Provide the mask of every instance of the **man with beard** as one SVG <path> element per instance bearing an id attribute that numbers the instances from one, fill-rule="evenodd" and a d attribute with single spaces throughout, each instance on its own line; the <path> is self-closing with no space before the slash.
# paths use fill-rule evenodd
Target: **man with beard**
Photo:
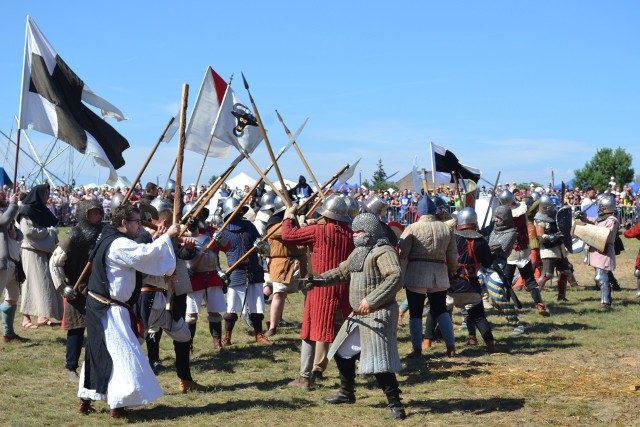
<path id="1" fill-rule="evenodd" d="M 402 369 L 397 344 L 397 329 L 398 307 L 395 296 L 402 286 L 401 277 L 401 269 L 398 256 L 394 249 L 385 238 L 385 233 L 376 214 L 364 213 L 356 217 L 352 224 L 355 249 L 346 260 L 334 269 L 324 272 L 320 277 L 327 281 L 319 286 L 328 286 L 349 281 L 349 303 L 353 310 L 342 325 L 329 352 L 329 356 L 334 358 L 338 367 L 340 378 L 340 389 L 336 395 L 322 399 L 328 404 L 350 404 L 356 402 L 355 389 L 356 360 L 359 360 L 359 374 L 374 375 L 379 386 L 386 395 L 391 411 L 387 419 L 405 419 L 406 414 L 400 398 L 400 391 L 395 373 Z"/>
<path id="2" fill-rule="evenodd" d="M 95 244 L 102 229 L 103 210 L 99 202 L 83 200 L 79 202 L 77 212 L 78 224 L 70 229 L 58 244 L 49 262 L 49 267 L 55 287 L 63 295 L 65 299 L 62 329 L 67 331 L 66 348 L 66 370 L 69 381 L 77 383 L 79 378 L 77 372 L 81 351 L 84 344 L 86 297 L 87 293 L 87 283 L 81 283 L 77 290 L 73 290 L 75 285 L 89 259 L 89 255 Z"/>
<path id="3" fill-rule="evenodd" d="M 110 405 L 110 418 L 122 418 L 126 416 L 124 408 L 149 403 L 162 396 L 162 390 L 143 352 L 137 336 L 131 305 L 137 300 L 139 288 L 136 284 L 136 271 L 156 275 L 171 275 L 175 269 L 176 261 L 172 240 L 181 231 L 177 223 L 168 228 L 165 233 L 149 244 L 139 244 L 134 240 L 141 232 L 141 218 L 139 209 L 129 205 L 121 205 L 115 209 L 110 225 L 105 225 L 90 258 L 93 262 L 91 275 L 89 279 L 86 317 L 87 329 L 87 343 L 84 363 L 81 371 L 78 396 L 81 400 L 79 412 L 86 414 L 91 411 L 91 400 L 105 400 Z M 163 233 L 166 229 L 160 225 L 158 232 Z"/>

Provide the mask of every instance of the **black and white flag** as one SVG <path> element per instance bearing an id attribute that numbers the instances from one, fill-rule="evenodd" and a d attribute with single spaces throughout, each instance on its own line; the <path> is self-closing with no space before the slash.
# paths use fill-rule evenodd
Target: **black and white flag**
<path id="1" fill-rule="evenodd" d="M 59 56 L 41 32 L 33 20 L 28 15 L 27 22 L 22 87 L 20 106 L 19 128 L 34 130 L 51 135 L 68 143 L 81 153 L 92 155 L 97 164 L 109 168 L 110 172 L 107 184 L 114 185 L 118 177 L 116 170 L 126 164 L 122 154 L 129 146 L 129 142 L 104 120 L 87 107 L 82 101 L 101 109 L 102 116 L 115 118 L 119 121 L 124 119 L 123 112 L 90 90 Z"/>
<path id="2" fill-rule="evenodd" d="M 433 177 L 433 181 L 441 183 L 444 182 L 454 182 L 452 172 L 456 172 L 458 179 L 469 179 L 477 183 L 481 175 L 481 171 L 477 168 L 460 163 L 454 153 L 432 142 L 430 143 L 431 151 Z"/>

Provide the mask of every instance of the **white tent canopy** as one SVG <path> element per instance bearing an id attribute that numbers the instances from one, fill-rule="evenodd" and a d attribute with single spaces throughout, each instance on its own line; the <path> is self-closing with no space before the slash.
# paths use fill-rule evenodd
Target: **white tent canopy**
<path id="1" fill-rule="evenodd" d="M 227 184 L 231 190 L 244 190 L 244 186 L 247 185 L 251 187 L 255 184 L 256 180 L 243 172 L 241 172 L 232 178 L 231 178 L 226 181 Z"/>

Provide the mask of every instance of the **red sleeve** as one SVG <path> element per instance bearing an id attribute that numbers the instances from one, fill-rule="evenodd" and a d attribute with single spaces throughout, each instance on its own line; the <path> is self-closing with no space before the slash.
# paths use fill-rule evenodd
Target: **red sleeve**
<path id="1" fill-rule="evenodd" d="M 315 237 L 316 225 L 312 225 L 301 228 L 296 227 L 291 219 L 285 219 L 282 224 L 281 233 L 282 231 L 282 240 L 287 243 L 298 245 L 315 245 Z"/>
<path id="2" fill-rule="evenodd" d="M 624 236 L 627 238 L 640 238 L 640 222 L 636 224 L 636 225 L 629 229 L 624 232 Z"/>

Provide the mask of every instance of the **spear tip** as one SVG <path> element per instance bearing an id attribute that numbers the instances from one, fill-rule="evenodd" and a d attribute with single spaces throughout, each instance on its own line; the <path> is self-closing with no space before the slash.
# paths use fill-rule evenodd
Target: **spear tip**
<path id="1" fill-rule="evenodd" d="M 244 85 L 246 90 L 249 90 L 249 86 L 247 81 L 245 77 L 243 72 L 241 72 L 241 73 L 243 80 Z"/>

